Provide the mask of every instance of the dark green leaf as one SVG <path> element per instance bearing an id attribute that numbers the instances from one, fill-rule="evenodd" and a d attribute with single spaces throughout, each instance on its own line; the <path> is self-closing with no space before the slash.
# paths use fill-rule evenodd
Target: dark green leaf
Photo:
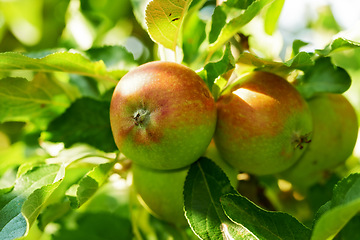
<path id="1" fill-rule="evenodd" d="M 249 236 L 246 231 L 241 233 L 237 232 L 234 228 L 236 227 L 226 216 L 221 206 L 220 199 L 221 196 L 228 193 L 238 193 L 233 188 L 224 172 L 213 162 L 206 158 L 202 157 L 198 161 L 191 165 L 190 169 L 186 178 L 184 186 L 184 195 L 185 215 L 193 231 L 202 239 L 222 239 L 228 236 L 239 237 L 240 235 L 244 237 Z"/>
<path id="2" fill-rule="evenodd" d="M 209 43 L 214 43 L 218 38 L 223 27 L 225 26 L 227 17 L 226 12 L 227 11 L 223 9 L 225 8 L 224 6 L 226 5 L 222 5 L 216 7 L 212 16 L 212 25 L 211 30 L 209 34 Z"/>
<path id="3" fill-rule="evenodd" d="M 115 163 L 115 161 L 107 163 L 101 164 L 95 167 L 81 179 L 79 183 L 76 187 L 76 191 L 74 195 L 70 196 L 68 195 L 69 198 L 71 202 L 71 206 L 74 208 L 78 208 L 88 200 L 102 185 L 108 177 L 109 174 L 113 167 Z"/>
<path id="4" fill-rule="evenodd" d="M 316 240 L 331 239 L 339 233 L 344 227 L 356 214 L 360 212 L 360 173 L 355 173 L 343 179 L 334 187 L 333 196 L 331 200 L 322 207 L 320 208 L 314 223 L 313 231 L 312 235 L 311 240 Z"/>
<path id="5" fill-rule="evenodd" d="M 56 142 L 64 142 L 66 147 L 67 147 L 79 142 L 86 143 L 99 149 L 108 152 L 113 151 L 117 149 L 113 139 L 110 125 L 109 110 L 110 105 L 109 102 L 102 102 L 89 98 L 81 98 L 75 102 L 67 109 L 65 113 L 51 122 L 47 130 L 51 135 L 48 140 Z"/>
<path id="6" fill-rule="evenodd" d="M 42 207 L 53 191 L 57 188 L 65 174 L 64 168 L 59 165 L 51 164 L 53 165 L 45 165 L 36 167 L 22 175 L 16 180 L 13 190 L 0 196 L 0 239 L 14 239 L 25 235 L 27 230 L 32 224 L 38 215 Z"/>
<path id="7" fill-rule="evenodd" d="M 231 52 L 230 45 L 227 45 L 227 46 L 222 57 L 219 61 L 215 62 L 211 62 L 207 64 L 204 68 L 206 72 L 206 77 L 205 81 L 210 89 L 213 89 L 213 87 L 215 80 L 216 79 L 221 75 L 234 68 L 235 66 L 235 61 L 233 57 Z"/>
<path id="8" fill-rule="evenodd" d="M 341 232 L 337 235 L 341 237 L 339 239 L 343 240 L 347 240 L 360 239 L 360 230 L 359 232 L 360 226 L 360 216 L 359 214 L 357 215 L 351 219 L 341 231 Z"/>
<path id="9" fill-rule="evenodd" d="M 302 70 L 308 68 L 306 67 L 310 67 L 314 66 L 314 61 L 312 60 L 313 54 L 304 52 L 299 52 L 299 53 L 289 60 L 285 62 L 284 61 L 284 65 L 292 69 L 298 69 Z"/>
<path id="10" fill-rule="evenodd" d="M 304 76 L 300 80 L 297 88 L 304 98 L 309 98 L 318 93 L 342 93 L 346 91 L 350 87 L 351 83 L 351 79 L 348 73 L 342 68 L 334 66 L 331 61 L 330 57 L 321 57 L 316 60 L 314 66 L 305 70 Z"/>
<path id="11" fill-rule="evenodd" d="M 228 6 L 233 8 L 244 9 L 248 8 L 254 1 L 257 1 L 255 0 L 228 0 L 223 3 Z"/>
<path id="12" fill-rule="evenodd" d="M 259 0 L 253 2 L 247 7 L 245 11 L 238 11 L 238 14 L 234 14 L 236 15 L 226 19 L 226 23 L 224 26 L 223 22 L 218 22 L 219 26 L 215 25 L 212 26 L 213 31 L 217 33 L 218 31 L 217 37 L 213 36 L 212 38 L 217 40 L 213 41 L 209 47 L 209 56 L 210 56 L 225 43 L 238 32 L 239 32 L 242 27 L 248 23 L 267 5 L 275 0 Z"/>
<path id="13" fill-rule="evenodd" d="M 280 212 L 272 212 L 261 209 L 244 197 L 238 194 L 229 194 L 221 197 L 221 203 L 226 214 L 238 227 L 238 231 L 249 230 L 257 239 L 276 240 L 280 239 L 289 240 L 293 239 L 304 240 L 309 239 L 312 232 L 296 219 L 290 215 Z"/>

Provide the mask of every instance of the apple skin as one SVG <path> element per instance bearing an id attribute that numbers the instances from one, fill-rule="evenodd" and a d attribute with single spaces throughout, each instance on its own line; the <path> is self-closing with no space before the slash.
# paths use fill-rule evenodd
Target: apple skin
<path id="1" fill-rule="evenodd" d="M 214 99 L 204 81 L 191 69 L 180 64 L 169 62 L 156 61 L 144 64 L 127 73 L 117 84 L 112 97 L 110 109 L 110 121 L 115 142 L 118 148 L 124 155 L 135 163 L 145 167 L 161 170 L 179 169 L 190 165 L 198 159 L 206 149 L 212 138 L 216 125 L 216 107 Z"/>
<path id="2" fill-rule="evenodd" d="M 165 221 L 178 226 L 187 226 L 187 221 L 184 215 L 183 206 L 184 206 L 183 197 L 183 189 L 185 181 L 189 168 L 189 166 L 185 168 L 176 170 L 156 170 L 145 168 L 135 164 L 132 165 L 133 183 L 137 193 L 141 204 L 154 216 Z M 237 171 L 235 170 L 220 158 L 211 159 L 220 167 L 227 176 L 232 186 L 236 189 L 237 179 Z M 206 155 L 214 156 L 215 151 L 214 144 L 210 144 Z"/>
<path id="3" fill-rule="evenodd" d="M 313 131 L 312 142 L 306 150 L 304 154 L 297 163 L 284 172 L 280 174 L 280 178 L 290 181 L 298 191 L 302 192 L 312 185 L 325 179 L 329 172 L 348 159 L 352 154 L 357 138 L 359 126 L 356 113 L 350 102 L 342 94 L 333 94 L 328 93 L 324 94 L 320 94 L 308 100 L 308 103 L 312 113 L 313 121 Z"/>
<path id="4" fill-rule="evenodd" d="M 271 73 L 256 71 L 248 74 L 245 80 L 231 89 L 230 93 L 224 94 L 217 100 L 218 118 L 216 131 L 214 137 L 215 143 L 223 159 L 238 170 L 256 175 L 261 175 L 274 174 L 285 170 L 295 163 L 300 157 L 306 149 L 308 144 L 311 140 L 312 122 L 310 110 L 306 102 L 298 92 L 289 82 L 282 78 Z"/>

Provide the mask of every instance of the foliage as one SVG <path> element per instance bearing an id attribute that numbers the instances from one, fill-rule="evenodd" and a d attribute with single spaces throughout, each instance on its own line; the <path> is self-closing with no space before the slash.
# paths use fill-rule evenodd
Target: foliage
<path id="1" fill-rule="evenodd" d="M 116 148 L 111 132 L 109 120 L 109 106 L 114 87 L 124 74 L 140 64 L 158 59 L 176 61 L 196 70 L 206 83 L 216 98 L 244 79 L 244 75 L 250 71 L 263 70 L 287 77 L 305 98 L 326 92 L 347 94 L 359 113 L 358 92 L 360 77 L 359 39 L 350 39 L 344 35 L 331 35 L 326 45 L 310 51 L 303 51 L 309 44 L 301 40 L 293 41 L 286 54 L 280 52 L 273 57 L 259 43 L 268 46 L 267 39 L 251 39 L 252 35 L 276 39 L 278 20 L 285 0 L 229 0 L 217 5 L 214 0 L 156 0 L 150 1 L 128 0 L 117 1 L 69 0 L 18 0 L 0 2 L 0 224 L 0 239 L 163 239 L 358 239 L 360 223 L 360 181 L 358 156 L 354 155 L 331 173 L 326 182 L 320 182 L 301 195 L 275 176 L 258 177 L 240 173 L 238 187 L 234 189 L 221 169 L 209 159 L 202 157 L 190 167 L 184 186 L 184 213 L 190 225 L 184 228 L 173 226 L 154 217 L 141 205 L 131 184 L 131 161 L 123 156 Z M 320 21 L 311 27 L 325 31 L 339 29 L 339 25 L 331 27 Z M 259 22 L 263 23 L 260 28 L 251 26 Z"/>

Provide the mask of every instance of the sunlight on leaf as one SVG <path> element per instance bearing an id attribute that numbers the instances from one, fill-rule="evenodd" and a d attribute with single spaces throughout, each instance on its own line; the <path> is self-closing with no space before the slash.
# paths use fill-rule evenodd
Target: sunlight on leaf
<path id="1" fill-rule="evenodd" d="M 10 52 L 0 53 L 0 71 L 23 70 L 31 70 L 45 72 L 64 72 L 78 74 L 92 77 L 101 79 L 105 81 L 109 81 L 115 85 L 118 79 L 128 71 L 126 69 L 122 72 L 112 72 L 107 70 L 105 65 L 103 61 L 92 62 L 82 54 L 63 51 L 64 52 L 55 52 L 40 58 L 32 58 L 20 53 L 16 52 Z"/>
<path id="2" fill-rule="evenodd" d="M 151 37 L 155 42 L 164 46 L 165 47 L 175 51 L 178 43 L 182 24 L 185 16 L 190 5 L 193 0 L 165 0 L 167 1 L 159 0 L 154 0 L 148 3 L 146 10 L 146 21 L 149 33 Z"/>
<path id="3" fill-rule="evenodd" d="M 74 191 L 75 195 L 67 195 L 69 198 L 71 202 L 71 207 L 76 208 L 78 208 L 83 204 L 98 190 L 108 177 L 109 174 L 113 167 L 116 162 L 117 161 L 115 161 L 107 163 L 101 164 L 95 167 L 89 172 L 80 180 L 79 184 L 76 185 L 76 190 Z"/>
<path id="4" fill-rule="evenodd" d="M 15 185 L 12 191 L 0 196 L 0 239 L 14 239 L 26 235 L 27 232 L 30 226 L 34 222 L 38 215 L 42 206 L 51 194 L 57 187 L 59 185 L 65 174 L 64 168 L 59 165 L 42 165 L 34 168 L 26 173 L 16 180 Z"/>
<path id="5" fill-rule="evenodd" d="M 221 197 L 221 203 L 227 216 L 236 224 L 238 225 L 238 231 L 243 231 L 244 228 L 250 231 L 258 239 L 274 240 L 283 239 L 289 240 L 294 239 L 300 240 L 309 239 L 310 235 L 310 230 L 289 214 L 278 212 L 274 212 L 266 211 L 258 207 L 242 196 L 238 194 L 229 194 Z M 277 228 L 281 225 L 281 229 Z"/>
<path id="6" fill-rule="evenodd" d="M 58 81 L 52 77 L 41 73 L 36 75 L 32 81 L 29 81 L 23 78 L 5 78 L 0 80 L 0 122 L 9 121 L 32 121 L 40 124 L 49 121 L 64 111 L 74 99 L 78 97 L 78 92 L 74 87 L 65 84 Z"/>

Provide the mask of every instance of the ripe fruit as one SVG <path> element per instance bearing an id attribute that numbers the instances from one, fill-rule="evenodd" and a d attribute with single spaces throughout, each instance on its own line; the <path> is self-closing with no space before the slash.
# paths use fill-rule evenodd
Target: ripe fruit
<path id="1" fill-rule="evenodd" d="M 132 168 L 133 172 L 133 183 L 141 203 L 150 213 L 159 218 L 175 225 L 182 226 L 186 225 L 187 222 L 184 216 L 183 205 L 184 205 L 183 198 L 183 189 L 187 173 L 190 167 L 176 170 L 155 170 L 141 167 L 141 166 L 134 164 Z M 237 172 L 231 167 L 222 168 L 227 165 L 219 159 L 214 161 L 225 173 L 228 177 L 231 183 L 235 188 L 237 177 Z"/>
<path id="2" fill-rule="evenodd" d="M 352 153 L 356 142 L 358 131 L 358 123 L 356 114 L 354 109 L 347 99 L 343 95 L 337 94 L 322 94 L 314 97 L 308 101 L 311 111 L 313 119 L 313 135 L 311 143 L 304 154 L 296 164 L 279 176 L 291 182 L 300 190 L 304 190 L 309 186 L 324 178 L 327 170 L 329 171 L 345 161 Z"/>
<path id="3" fill-rule="evenodd" d="M 216 107 L 213 97 L 203 80 L 192 70 L 180 64 L 169 62 L 162 62 L 158 61 L 144 64 L 129 72 L 121 79 L 116 87 L 111 101 L 110 114 L 111 127 L 116 145 L 123 154 L 135 163 L 145 167 L 162 170 L 177 169 L 185 167 L 196 161 L 206 149 L 212 138 L 216 124 Z"/>
<path id="4" fill-rule="evenodd" d="M 284 79 L 276 75 L 265 72 L 253 72 L 248 75 L 246 80 L 232 89 L 230 93 L 221 96 L 217 102 L 218 116 L 217 128 L 214 137 L 215 143 L 223 159 L 240 171 L 244 171 L 253 174 L 260 175 L 273 174 L 287 169 L 297 161 L 306 148 L 310 140 L 312 129 L 312 125 L 311 114 L 306 102 L 292 85 Z"/>

